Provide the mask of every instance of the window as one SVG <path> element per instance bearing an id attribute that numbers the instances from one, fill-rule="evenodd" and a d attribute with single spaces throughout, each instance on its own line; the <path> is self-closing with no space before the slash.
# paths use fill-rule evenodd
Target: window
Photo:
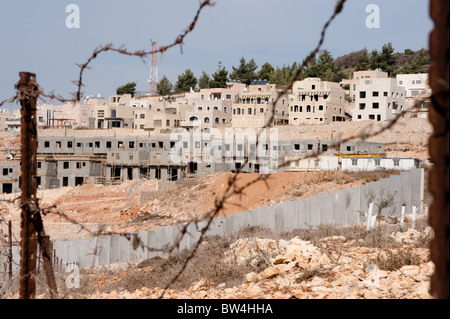
<path id="1" fill-rule="evenodd" d="M 359 95 L 361 95 L 358 97 L 362 98 L 366 98 L 366 92 L 365 91 L 361 91 Z"/>
<path id="2" fill-rule="evenodd" d="M 299 151 L 300 149 L 300 144 L 294 144 L 294 149 L 295 151 Z"/>
<path id="3" fill-rule="evenodd" d="M 228 100 L 232 98 L 230 94 L 227 94 L 226 96 L 226 100 L 227 98 Z"/>
<path id="4" fill-rule="evenodd" d="M 318 107 L 319 111 L 321 111 L 323 110 L 323 105 L 319 105 L 319 109 Z"/>
<path id="5" fill-rule="evenodd" d="M 248 114 L 251 115 L 252 113 L 252 109 L 250 108 L 248 108 Z"/>
<path id="6" fill-rule="evenodd" d="M 373 91 L 372 94 L 373 97 L 378 97 L 379 96 L 379 92 L 377 91 Z"/>
<path id="7" fill-rule="evenodd" d="M 307 147 L 308 151 L 312 151 L 313 149 L 313 144 L 308 144 Z"/>
<path id="8" fill-rule="evenodd" d="M 395 159 L 393 160 L 394 166 L 399 166 L 399 161 L 401 160 L 397 159 Z"/>
<path id="9" fill-rule="evenodd" d="M 145 119 L 145 114 L 140 114 L 140 119 Z"/>
<path id="10" fill-rule="evenodd" d="M 56 148 L 61 148 L 61 141 L 57 141 L 56 144 Z"/>
<path id="11" fill-rule="evenodd" d="M 403 81 L 401 79 L 399 82 L 399 85 L 402 85 L 403 83 Z"/>
<path id="12" fill-rule="evenodd" d="M 129 148 L 134 148 L 135 146 L 135 142 L 134 141 L 130 141 L 129 144 Z"/>
<path id="13" fill-rule="evenodd" d="M 375 159 L 374 161 L 376 166 L 380 166 L 381 162 L 381 160 L 379 159 Z"/>
<path id="14" fill-rule="evenodd" d="M 312 90 L 316 89 L 315 88 L 315 85 L 312 85 Z"/>
<path id="15" fill-rule="evenodd" d="M 378 102 L 374 102 L 372 105 L 373 109 L 379 109 L 379 103 Z"/>
<path id="16" fill-rule="evenodd" d="M 79 148 L 83 147 L 83 143 L 78 142 L 76 146 L 78 148 Z"/>
<path id="17" fill-rule="evenodd" d="M 356 159 L 352 159 L 352 165 L 355 166 L 357 165 L 357 161 L 359 160 Z"/>
<path id="18" fill-rule="evenodd" d="M 362 119 L 362 115 L 358 115 L 357 117 L 358 119 Z"/>
<path id="19" fill-rule="evenodd" d="M 375 120 L 375 115 L 373 114 L 371 114 L 368 116 L 369 120 Z"/>
<path id="20" fill-rule="evenodd" d="M 67 147 L 70 148 L 74 147 L 73 146 L 73 142 L 72 141 L 68 141 L 67 143 Z"/>
<path id="21" fill-rule="evenodd" d="M 360 110 L 364 110 L 365 108 L 365 103 L 361 103 L 360 102 L 359 107 Z"/>
<path id="22" fill-rule="evenodd" d="M 170 126 L 170 121 L 168 118 L 166 121 L 166 126 Z"/>
<path id="23" fill-rule="evenodd" d="M 112 142 L 111 141 L 107 141 L 106 144 L 106 148 L 111 148 L 112 146 Z"/>
<path id="24" fill-rule="evenodd" d="M 124 142 L 120 141 L 118 143 L 118 148 L 123 148 L 123 143 Z"/>
<path id="25" fill-rule="evenodd" d="M 99 118 L 103 118 L 104 116 L 104 110 L 98 110 L 98 116 Z"/>
<path id="26" fill-rule="evenodd" d="M 165 147 L 164 146 L 164 143 L 161 141 L 158 142 L 158 147 L 161 148 Z"/>
<path id="27" fill-rule="evenodd" d="M 69 169 L 69 162 L 63 162 L 63 169 Z"/>
<path id="28" fill-rule="evenodd" d="M 8 168 L 3 168 L 3 173 L 4 177 L 6 175 L 8 175 Z"/>
<path id="29" fill-rule="evenodd" d="M 311 105 L 307 105 L 306 108 L 306 112 L 311 112 Z"/>
<path id="30" fill-rule="evenodd" d="M 95 141 L 94 144 L 95 149 L 96 148 L 100 148 L 100 141 Z"/>
<path id="31" fill-rule="evenodd" d="M 242 144 L 238 144 L 237 147 L 237 151 L 242 151 L 243 149 L 243 145 Z"/>
<path id="32" fill-rule="evenodd" d="M 388 92 L 384 92 L 383 94 L 385 98 L 386 97 L 388 96 Z"/>
<path id="33" fill-rule="evenodd" d="M 37 168 L 41 168 L 42 166 L 42 162 L 39 161 L 37 164 Z"/>

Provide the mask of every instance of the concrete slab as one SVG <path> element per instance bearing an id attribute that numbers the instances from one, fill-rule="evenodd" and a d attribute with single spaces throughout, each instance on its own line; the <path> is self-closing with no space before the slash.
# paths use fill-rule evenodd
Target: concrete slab
<path id="1" fill-rule="evenodd" d="M 235 222 L 235 216 L 233 215 L 226 215 L 224 221 L 224 235 L 225 237 L 229 237 L 233 235 L 235 232 L 236 231 L 234 226 Z"/>
<path id="2" fill-rule="evenodd" d="M 405 206 L 407 214 L 411 212 L 412 203 L 411 198 L 411 175 L 409 171 L 405 171 L 400 173 L 400 181 L 401 185 L 400 196 L 401 206 Z"/>
<path id="3" fill-rule="evenodd" d="M 309 227 L 310 223 L 309 218 L 310 220 L 309 213 L 309 200 L 307 199 L 299 199 L 296 201 L 297 211 L 297 228 L 300 229 L 304 229 Z"/>
<path id="4" fill-rule="evenodd" d="M 131 244 L 131 240 L 128 239 L 124 236 L 119 236 L 119 262 L 124 263 L 129 262 L 130 258 L 130 252 L 132 249 Z"/>
<path id="5" fill-rule="evenodd" d="M 337 190 L 332 193 L 333 199 L 333 224 L 336 225 L 344 225 L 347 223 L 348 205 L 347 200 L 346 202 L 347 196 L 347 194 L 345 190 Z"/>
<path id="6" fill-rule="evenodd" d="M 66 261 L 68 264 L 73 263 L 78 263 L 79 261 L 79 253 L 78 240 L 68 240 L 67 243 L 67 261 Z"/>
<path id="7" fill-rule="evenodd" d="M 99 237 L 98 238 L 98 264 L 101 265 L 106 265 L 110 263 L 111 251 L 111 243 L 110 245 L 111 237 L 109 236 L 101 236 Z"/>
<path id="8" fill-rule="evenodd" d="M 418 209 L 418 213 L 422 213 L 424 210 L 423 211 L 424 189 L 424 171 L 423 167 L 418 169 L 414 169 L 410 171 L 411 177 L 411 204 L 412 206 L 416 206 Z"/>
<path id="9" fill-rule="evenodd" d="M 108 236 L 110 237 L 110 263 L 116 263 L 120 262 L 120 249 L 119 238 L 122 236 L 117 235 Z"/>
<path id="10" fill-rule="evenodd" d="M 360 188 L 358 187 L 353 187 L 351 188 L 347 188 L 345 191 L 345 198 L 346 212 L 347 216 L 346 217 L 346 224 L 356 224 L 360 222 L 362 218 L 361 212 L 360 209 Z"/>
<path id="11" fill-rule="evenodd" d="M 274 214 L 274 227 L 273 229 L 278 232 L 282 232 L 286 231 L 286 207 L 285 209 L 286 204 L 284 203 L 280 203 L 274 206 L 275 211 Z"/>
<path id="12" fill-rule="evenodd" d="M 321 200 L 320 196 L 312 196 L 308 198 L 309 206 L 308 212 L 309 210 L 308 217 L 309 215 L 308 225 L 313 226 L 319 226 L 321 223 L 321 213 L 320 215 L 321 209 Z"/>
<path id="13" fill-rule="evenodd" d="M 285 205 L 285 212 L 284 231 L 288 232 L 292 231 L 297 228 L 297 201 L 286 201 L 284 207 Z"/>
<path id="14" fill-rule="evenodd" d="M 234 221 L 234 234 L 238 233 L 240 231 L 247 226 L 246 223 L 246 217 L 247 211 L 243 212 L 236 213 L 233 215 Z"/>
<path id="15" fill-rule="evenodd" d="M 333 223 L 333 211 L 334 213 L 333 206 L 333 194 L 329 193 L 323 193 L 319 196 L 320 206 L 320 221 L 321 225 L 332 225 Z"/>
<path id="16" fill-rule="evenodd" d="M 160 231 L 159 232 L 157 229 L 147 230 L 147 242 L 148 250 L 147 248 L 146 258 L 152 258 L 157 256 L 161 256 L 163 254 L 159 251 L 155 251 L 154 249 L 159 249 L 159 247 L 157 247 L 157 238 Z"/>

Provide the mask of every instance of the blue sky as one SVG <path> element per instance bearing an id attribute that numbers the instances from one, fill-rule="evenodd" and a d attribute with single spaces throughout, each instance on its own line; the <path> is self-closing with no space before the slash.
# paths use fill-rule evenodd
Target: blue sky
<path id="1" fill-rule="evenodd" d="M 130 50 L 151 50 L 150 38 L 160 45 L 170 44 L 191 22 L 199 6 L 199 0 L 39 0 L 2 0 L 0 14 L 0 101 L 15 96 L 14 86 L 20 71 L 36 72 L 38 82 L 46 92 L 53 92 L 68 98 L 76 89 L 72 81 L 78 79 L 79 70 L 76 63 L 84 63 L 98 45 L 112 43 L 118 47 L 123 45 Z M 243 56 L 247 61 L 254 58 L 259 67 L 267 61 L 276 67 L 301 61 L 316 45 L 323 25 L 333 12 L 336 0 L 216 0 L 216 6 L 203 9 L 195 30 L 186 37 L 182 52 L 178 46 L 158 57 L 158 74 L 160 80 L 165 74 L 174 84 L 178 76 L 189 67 L 198 78 L 204 69 L 210 75 L 217 70 L 218 60 L 230 72 Z M 433 25 L 429 15 L 428 0 L 347 0 L 341 13 L 329 28 L 322 48 L 329 50 L 334 58 L 363 48 L 380 50 L 383 44 L 391 41 L 396 52 L 402 52 L 408 48 L 414 50 L 428 47 L 428 37 Z M 87 95 L 113 95 L 117 87 L 131 81 L 137 82 L 137 90 L 148 90 L 149 66 L 150 58 L 144 60 L 108 52 L 101 55 L 91 64 L 92 69 L 85 72 L 83 92 Z M 66 7 L 71 3 L 80 7 L 80 29 L 70 29 L 66 28 Z M 368 15 L 365 9 L 368 4 L 376 4 L 380 9 L 380 28 L 366 28 L 365 21 Z"/>

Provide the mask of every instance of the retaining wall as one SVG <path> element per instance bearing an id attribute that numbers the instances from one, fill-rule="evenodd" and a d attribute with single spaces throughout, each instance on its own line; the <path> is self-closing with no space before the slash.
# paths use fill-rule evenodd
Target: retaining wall
<path id="1" fill-rule="evenodd" d="M 248 226 L 265 226 L 275 231 L 282 232 L 322 225 L 348 225 L 367 221 L 365 215 L 371 202 L 375 203 L 374 210 L 381 201 L 386 199 L 390 205 L 382 210 L 382 215 L 401 215 L 401 206 L 406 206 L 406 212 L 411 214 L 412 206 L 418 207 L 419 212 L 423 212 L 424 184 L 424 170 L 420 168 L 402 172 L 369 184 L 321 194 L 307 199 L 300 199 L 277 204 L 214 219 L 207 231 L 207 235 L 229 236 Z M 171 246 L 181 235 L 180 231 L 185 224 L 176 224 L 172 226 L 130 234 L 130 240 L 123 236 L 103 236 L 79 240 L 55 241 L 53 245 L 56 255 L 63 264 L 78 263 L 80 267 L 87 267 L 103 265 L 121 262 L 135 262 L 165 254 L 160 249 Z M 187 232 L 180 242 L 179 249 L 174 252 L 187 248 L 195 244 L 200 235 L 200 230 L 206 226 L 207 221 L 188 224 Z M 18 270 L 20 254 L 19 247 L 14 247 L 13 252 L 14 269 Z M 137 236 L 147 249 L 140 247 L 133 249 L 133 236 Z M 3 266 L 6 262 L 6 248 L 0 255 L 0 271 L 4 271 Z"/>

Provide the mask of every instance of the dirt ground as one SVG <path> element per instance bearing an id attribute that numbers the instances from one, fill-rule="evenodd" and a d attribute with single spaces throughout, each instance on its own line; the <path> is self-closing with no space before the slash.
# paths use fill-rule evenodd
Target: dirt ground
<path id="1" fill-rule="evenodd" d="M 90 225 L 93 232 L 99 228 L 94 225 L 106 225 L 108 231 L 131 232 L 167 226 L 176 223 L 205 218 L 214 211 L 216 201 L 221 199 L 235 173 L 228 172 L 215 174 L 203 178 L 186 180 L 173 183 L 168 190 L 158 190 L 157 180 L 132 180 L 119 185 L 99 185 L 87 184 L 80 186 L 38 191 L 41 209 L 50 209 L 43 218 L 47 232 L 51 235 L 53 240 L 65 240 L 70 235 L 70 231 L 64 231 L 62 225 L 71 224 L 74 231 L 74 224 Z M 258 180 L 259 174 L 239 174 L 236 183 L 238 189 L 248 185 L 240 194 L 231 194 L 217 216 L 222 216 L 300 198 L 305 198 L 325 192 L 352 187 L 371 182 L 398 172 L 394 171 L 356 172 L 326 171 L 328 172 L 290 172 L 270 174 L 265 180 Z M 17 233 L 20 220 L 20 211 L 15 203 L 1 202 L 2 214 L 6 220 L 12 220 Z M 139 194 L 143 191 L 156 191 L 155 199 L 142 204 L 139 203 Z M 74 232 L 72 238 L 90 237 L 90 232 Z M 12 194 L 6 198 L 12 199 L 16 195 Z"/>

